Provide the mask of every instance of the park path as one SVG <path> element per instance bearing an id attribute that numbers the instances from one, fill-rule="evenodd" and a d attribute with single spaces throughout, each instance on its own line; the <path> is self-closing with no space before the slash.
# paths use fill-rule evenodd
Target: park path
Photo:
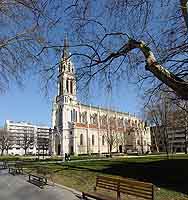
<path id="1" fill-rule="evenodd" d="M 8 174 L 7 170 L 0 170 L 0 200 L 79 200 L 79 194 L 68 188 L 55 186 L 48 185 L 43 188 L 45 189 L 42 189 L 28 182 L 27 183 L 28 177 L 28 176 L 23 175 L 15 176 Z"/>

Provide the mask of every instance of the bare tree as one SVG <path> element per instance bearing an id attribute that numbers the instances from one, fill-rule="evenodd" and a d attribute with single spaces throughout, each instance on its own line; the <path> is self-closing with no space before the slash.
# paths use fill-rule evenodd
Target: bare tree
<path id="1" fill-rule="evenodd" d="M 72 53 L 69 57 L 76 56 L 80 64 L 77 69 L 77 78 L 82 84 L 87 85 L 90 81 L 98 76 L 98 80 L 105 81 L 108 88 L 116 82 L 121 83 L 127 75 L 129 80 L 139 83 L 150 92 L 150 96 L 155 94 L 163 85 L 167 85 L 169 91 L 174 92 L 179 98 L 188 100 L 188 84 L 187 80 L 188 72 L 187 68 L 188 30 L 188 23 L 187 0 L 155 0 L 151 1 L 147 0 L 104 0 L 101 4 L 101 1 L 83 0 L 57 1 L 45 0 L 39 1 L 27 0 L 3 0 L 0 4 L 1 24 L 4 28 L 0 35 L 0 48 L 1 52 L 0 61 L 0 81 L 1 91 L 5 88 L 10 80 L 14 79 L 20 82 L 23 74 L 28 68 L 38 70 L 40 66 L 44 66 L 42 72 L 47 81 L 56 75 L 55 70 L 59 64 L 55 56 L 53 65 L 49 65 L 50 55 L 49 47 L 59 53 L 62 47 L 61 33 L 66 31 L 70 34 L 70 38 L 74 38 L 77 42 L 73 41 L 70 46 Z M 53 29 L 57 22 L 60 26 L 56 29 Z"/>
<path id="2" fill-rule="evenodd" d="M 11 138 L 8 132 L 9 131 L 7 131 L 4 129 L 0 129 L 0 142 L 1 156 L 3 155 L 5 150 L 6 150 L 7 155 L 8 153 L 9 148 L 13 145 Z"/>
<path id="3" fill-rule="evenodd" d="M 117 142 L 118 139 L 116 133 L 112 130 L 111 129 L 107 129 L 106 133 L 104 134 L 106 142 L 107 142 L 109 151 L 110 157 L 112 157 L 112 151 L 117 145 L 118 140 Z"/>
<path id="4" fill-rule="evenodd" d="M 58 20 L 56 14 L 57 10 L 55 4 L 50 0 L 43 0 L 39 1 L 33 0 L 0 0 L 0 23 L 1 27 L 0 40 L 0 91 L 6 91 L 9 86 L 9 81 L 14 81 L 20 85 L 22 85 L 23 77 L 28 71 L 33 72 L 39 72 L 40 69 L 39 66 L 47 65 L 47 63 L 43 62 L 44 58 L 45 58 L 47 62 L 47 58 L 44 54 L 43 57 L 36 56 L 42 47 L 46 45 L 49 45 L 52 40 L 53 39 L 48 36 L 55 26 Z"/>
<path id="5" fill-rule="evenodd" d="M 44 156 L 45 152 L 44 152 L 45 150 L 47 155 L 47 151 L 49 148 L 49 138 L 42 137 L 38 136 L 37 138 L 37 142 L 38 154 L 38 158 L 40 154 L 40 150 L 42 150 L 43 160 L 44 158 Z"/>
<path id="6" fill-rule="evenodd" d="M 81 79 L 83 84 L 86 85 L 98 74 L 99 79 L 107 82 L 108 87 L 115 82 L 121 82 L 127 74 L 129 79 L 146 85 L 152 95 L 164 85 L 168 85 L 168 91 L 175 92 L 178 97 L 187 100 L 188 98 L 188 86 L 187 77 L 188 73 L 187 66 L 187 50 L 188 46 L 187 37 L 188 32 L 187 21 L 187 0 L 172 1 L 164 0 L 157 1 L 139 0 L 131 1 L 133 0 L 105 0 L 101 3 L 100 1 L 84 0 L 73 0 L 68 3 L 66 10 L 64 10 L 67 15 L 67 22 L 71 25 L 70 29 L 72 34 L 72 38 L 76 38 L 80 43 L 71 42 L 70 48 L 75 48 L 69 57 L 76 56 L 82 64 L 77 69 L 77 76 L 79 81 Z M 50 47 L 63 47 L 57 45 Z M 49 48 L 45 46 L 43 50 Z"/>
<path id="7" fill-rule="evenodd" d="M 30 133 L 26 131 L 25 130 L 21 143 L 21 145 L 24 150 L 26 156 L 27 152 L 27 149 L 31 147 L 32 145 L 33 147 L 34 139 L 34 134 L 32 133 Z"/>
<path id="8" fill-rule="evenodd" d="M 6 142 L 6 154 L 8 155 L 10 147 L 11 149 L 14 144 L 12 136 L 9 135 Z"/>
<path id="9" fill-rule="evenodd" d="M 153 126 L 154 126 L 152 130 L 153 137 L 156 143 L 156 147 L 159 151 L 159 137 L 161 137 L 160 140 L 164 146 L 167 156 L 168 159 L 169 157 L 169 140 L 167 131 L 169 126 L 171 126 L 170 122 L 169 121 L 169 116 L 168 116 L 171 112 L 171 106 L 167 98 L 164 97 L 166 96 L 163 96 L 160 101 L 153 103 L 151 101 L 150 105 L 147 106 L 148 120 L 151 124 Z"/>
<path id="10" fill-rule="evenodd" d="M 104 115 L 101 125 L 101 129 L 102 127 L 104 137 L 106 142 L 107 143 L 110 156 L 112 156 L 112 152 L 114 148 L 118 149 L 119 145 L 125 144 L 124 143 L 124 134 L 118 131 L 117 118 L 115 116 L 111 116 L 109 115 L 111 114 L 107 113 L 104 119 Z"/>

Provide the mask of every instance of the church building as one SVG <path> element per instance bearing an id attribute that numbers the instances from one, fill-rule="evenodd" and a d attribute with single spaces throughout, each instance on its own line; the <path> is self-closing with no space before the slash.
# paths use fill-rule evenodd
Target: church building
<path id="1" fill-rule="evenodd" d="M 121 153 L 125 153 L 129 151 L 145 153 L 150 151 L 151 140 L 150 133 L 150 128 L 146 126 L 145 122 L 134 115 L 126 112 L 121 112 L 114 110 L 83 104 L 77 100 L 75 70 L 74 66 L 69 57 L 68 43 L 65 39 L 63 53 L 59 67 L 58 82 L 58 93 L 53 103 L 52 116 L 52 125 L 53 131 L 51 135 L 52 146 L 51 150 L 51 154 L 64 156 L 66 154 L 64 153 L 77 155 L 84 154 L 102 154 L 114 152 Z"/>

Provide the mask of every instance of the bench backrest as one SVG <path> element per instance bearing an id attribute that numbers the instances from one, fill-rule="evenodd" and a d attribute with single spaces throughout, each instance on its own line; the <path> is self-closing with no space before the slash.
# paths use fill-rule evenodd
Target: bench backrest
<path id="1" fill-rule="evenodd" d="M 99 176 L 96 179 L 96 188 L 98 187 L 104 189 L 105 189 L 118 192 L 117 193 L 117 198 L 118 200 L 120 199 L 120 195 L 121 193 L 138 197 L 149 200 L 153 200 L 154 198 L 154 185 L 151 183 L 137 181 L 130 179 L 119 179 L 107 177 Z"/>
<path id="2" fill-rule="evenodd" d="M 119 181 L 116 179 L 111 178 L 109 177 L 97 176 L 96 181 L 96 189 L 97 187 L 113 191 L 117 191 L 118 189 L 118 185 Z"/>
<path id="3" fill-rule="evenodd" d="M 149 200 L 153 200 L 154 198 L 154 185 L 151 183 L 137 181 L 129 179 L 123 179 L 125 180 L 120 180 L 119 191 L 120 193 L 129 194 L 127 195 L 132 195 L 143 198 Z"/>

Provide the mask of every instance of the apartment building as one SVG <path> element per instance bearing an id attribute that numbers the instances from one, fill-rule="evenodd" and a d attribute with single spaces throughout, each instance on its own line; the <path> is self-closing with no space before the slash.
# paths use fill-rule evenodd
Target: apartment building
<path id="1" fill-rule="evenodd" d="M 49 135 L 50 131 L 49 127 L 45 126 L 41 126 L 30 124 L 32 123 L 24 122 L 16 122 L 8 120 L 6 120 L 5 123 L 5 129 L 8 133 L 9 135 L 9 139 L 11 143 L 10 148 L 9 146 L 8 154 L 15 155 L 22 155 L 26 154 L 29 155 L 44 154 L 42 153 L 48 154 L 49 152 Z"/>

